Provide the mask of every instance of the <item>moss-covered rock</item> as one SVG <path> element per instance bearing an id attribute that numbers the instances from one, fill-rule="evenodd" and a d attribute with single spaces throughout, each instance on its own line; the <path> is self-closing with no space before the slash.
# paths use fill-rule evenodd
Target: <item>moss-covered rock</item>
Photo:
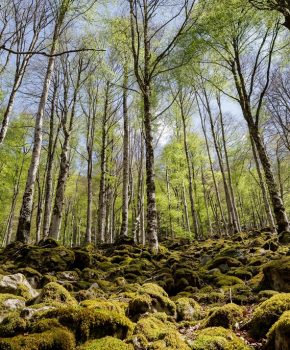
<path id="1" fill-rule="evenodd" d="M 285 311 L 282 315 L 277 322 L 274 323 L 267 335 L 267 342 L 264 348 L 266 350 L 289 350 L 290 348 L 290 311 Z"/>
<path id="2" fill-rule="evenodd" d="M 6 317 L 7 313 L 20 309 L 25 307 L 25 300 L 23 297 L 17 296 L 10 294 L 0 294 L 0 322 Z"/>
<path id="3" fill-rule="evenodd" d="M 45 317 L 50 318 L 56 318 L 60 323 L 62 325 L 73 331 L 78 342 L 84 342 L 90 339 L 98 339 L 107 336 L 111 336 L 124 339 L 131 334 L 133 327 L 132 322 L 124 315 L 113 311 L 103 310 L 98 310 L 91 308 L 82 308 L 78 307 L 72 308 L 53 310 L 46 313 Z"/>
<path id="4" fill-rule="evenodd" d="M 36 304 L 43 303 L 49 303 L 53 301 L 56 302 L 63 303 L 70 306 L 77 305 L 77 302 L 75 298 L 61 285 L 55 282 L 51 282 L 47 284 L 46 284 L 42 290 L 40 294 L 36 299 L 34 303 Z"/>
<path id="5" fill-rule="evenodd" d="M 16 259 L 20 267 L 31 267 L 42 273 L 50 271 L 68 271 L 73 264 L 75 260 L 75 254 L 71 249 L 61 246 L 50 248 L 37 247 L 29 246 L 25 246 L 19 253 Z"/>
<path id="6" fill-rule="evenodd" d="M 269 299 L 260 304 L 255 310 L 253 314 L 252 318 L 245 326 L 246 329 L 248 329 L 250 335 L 257 339 L 265 337 L 265 336 L 271 327 L 279 318 L 283 312 L 290 310 L 290 293 L 281 293 L 273 296 Z"/>
<path id="7" fill-rule="evenodd" d="M 11 337 L 24 332 L 26 328 L 27 324 L 26 320 L 22 317 L 20 317 L 20 314 L 16 311 L 12 312 L 10 312 L 3 320 L 0 324 L 0 338 Z"/>
<path id="8" fill-rule="evenodd" d="M 168 349 L 173 350 L 190 350 L 190 348 L 182 338 L 176 329 L 174 324 L 168 321 L 166 314 L 162 313 L 158 313 L 146 317 L 142 317 L 138 322 L 134 330 L 134 335 L 133 333 L 132 340 L 133 344 L 138 345 L 136 348 L 144 349 L 157 350 L 164 350 Z"/>
<path id="9" fill-rule="evenodd" d="M 81 302 L 80 301 L 80 306 L 87 308 L 98 310 L 106 310 L 116 312 L 121 314 L 125 314 L 126 303 L 118 301 L 119 300 L 109 300 L 98 298 L 99 299 L 89 300 L 85 300 Z"/>
<path id="10" fill-rule="evenodd" d="M 204 327 L 215 327 L 232 328 L 235 326 L 236 322 L 240 321 L 243 315 L 243 308 L 235 304 L 231 303 L 232 304 L 227 304 L 220 307 L 216 307 L 211 309 L 209 312 L 208 316 L 205 320 L 203 324 Z"/>
<path id="11" fill-rule="evenodd" d="M 191 345 L 191 350 L 251 350 L 251 348 L 247 345 L 238 337 L 231 331 L 227 329 L 220 327 L 213 327 L 211 328 L 207 328 L 198 332 L 196 338 Z"/>
<path id="12" fill-rule="evenodd" d="M 134 350 L 134 348 L 132 344 L 127 344 L 122 341 L 122 340 L 112 337 L 107 336 L 109 337 L 106 337 L 88 342 L 79 347 L 79 350 Z"/>
<path id="13" fill-rule="evenodd" d="M 20 273 L 16 273 L 18 274 L 8 275 L 0 275 L 0 293 L 7 293 L 16 295 L 24 297 L 25 299 L 29 299 L 37 296 L 38 292 L 31 286 L 24 275 Z"/>
<path id="14" fill-rule="evenodd" d="M 177 310 L 177 321 L 193 321 L 198 320 L 200 319 L 202 315 L 202 311 L 201 307 L 194 299 L 185 297 L 181 297 L 183 298 L 178 298 L 175 302 Z"/>
<path id="15" fill-rule="evenodd" d="M 272 261 L 263 268 L 263 279 L 261 283 L 261 289 L 270 289 L 275 290 L 281 292 L 290 292 L 290 256 L 288 257 L 284 257 L 280 259 Z"/>
<path id="16" fill-rule="evenodd" d="M 26 335 L 20 335 L 10 338 L 4 338 L 0 339 L 0 350 L 75 350 L 75 340 L 73 334 L 67 330 L 63 328 L 55 328 L 42 333 L 38 333 Z"/>

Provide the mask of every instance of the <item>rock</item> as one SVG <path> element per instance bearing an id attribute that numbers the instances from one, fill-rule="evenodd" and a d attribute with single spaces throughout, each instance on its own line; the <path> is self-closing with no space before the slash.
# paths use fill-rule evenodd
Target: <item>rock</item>
<path id="1" fill-rule="evenodd" d="M 74 282 L 79 280 L 79 276 L 77 272 L 75 271 L 64 271 L 62 272 L 58 272 L 56 275 L 57 279 L 60 280 L 65 281 L 69 281 Z"/>
<path id="2" fill-rule="evenodd" d="M 20 309 L 25 307 L 25 300 L 23 297 L 17 296 L 10 294 L 0 294 L 0 323 L 6 317 L 8 313 L 15 310 Z"/>
<path id="3" fill-rule="evenodd" d="M 200 305 L 193 299 L 191 298 L 184 297 L 176 300 L 175 302 L 177 310 L 177 321 L 195 321 L 200 319 L 202 314 L 202 310 Z"/>
<path id="4" fill-rule="evenodd" d="M 265 337 L 267 333 L 272 326 L 279 318 L 284 312 L 290 310 L 290 293 L 280 293 L 273 296 L 269 299 L 260 304 L 254 311 L 252 319 L 243 327 L 248 330 L 249 334 L 256 339 L 259 339 Z"/>
<path id="5" fill-rule="evenodd" d="M 42 349 L 49 350 L 76 350 L 75 340 L 73 334 L 66 329 L 62 328 L 54 328 L 41 333 L 38 333 L 26 335 L 20 335 L 10 338 L 4 338 L 0 339 L 0 350 L 38 350 Z"/>
<path id="6" fill-rule="evenodd" d="M 243 342 L 243 340 L 236 336 L 231 330 L 225 329 L 221 327 L 214 327 L 210 328 L 207 328 L 198 332 L 195 340 L 192 342 L 191 347 L 192 350 L 231 350 L 229 349 L 236 350 L 251 350 L 251 348 Z"/>
<path id="7" fill-rule="evenodd" d="M 55 302 L 63 303 L 69 306 L 77 305 L 77 302 L 75 298 L 61 285 L 55 282 L 51 282 L 47 284 L 46 284 L 37 298 L 35 299 L 34 304 L 44 303 L 48 303 Z"/>
<path id="8" fill-rule="evenodd" d="M 263 279 L 261 283 L 261 289 L 270 289 L 275 290 L 281 292 L 290 292 L 290 257 L 284 257 L 280 259 L 272 261 L 263 268 Z"/>
<path id="9" fill-rule="evenodd" d="M 34 289 L 32 287 L 27 280 L 23 274 L 19 273 L 12 275 L 0 276 L 0 293 L 7 293 L 21 296 L 25 298 L 26 299 L 34 298 L 34 297 L 38 296 L 39 293 Z"/>
<path id="10" fill-rule="evenodd" d="M 204 327 L 217 327 L 230 328 L 234 328 L 235 324 L 242 319 L 243 313 L 243 308 L 233 303 L 229 303 L 231 304 L 227 304 L 220 307 L 216 307 L 211 309 L 208 316 L 205 320 L 203 324 Z"/>
<path id="11" fill-rule="evenodd" d="M 267 335 L 267 342 L 264 348 L 264 350 L 290 350 L 290 311 L 285 311 L 279 319 L 271 328 Z"/>
<path id="12" fill-rule="evenodd" d="M 124 342 L 116 338 L 108 336 L 103 338 L 87 342 L 80 347 L 79 346 L 79 350 L 130 350 L 134 350 L 134 349 L 133 345 L 129 344 L 127 344 Z"/>
<path id="13" fill-rule="evenodd" d="M 57 307 L 50 305 L 42 305 L 44 306 L 36 307 L 26 307 L 22 309 L 20 314 L 22 318 L 24 318 L 28 320 L 32 318 L 34 315 L 41 314 L 49 310 L 55 309 Z"/>
<path id="14" fill-rule="evenodd" d="M 280 233 L 278 237 L 279 243 L 284 244 L 289 244 L 290 242 L 290 232 L 286 231 L 282 231 L 284 232 Z"/>

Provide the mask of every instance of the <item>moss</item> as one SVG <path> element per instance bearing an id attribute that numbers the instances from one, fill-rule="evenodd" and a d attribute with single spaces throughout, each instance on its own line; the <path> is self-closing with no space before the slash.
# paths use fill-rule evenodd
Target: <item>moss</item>
<path id="1" fill-rule="evenodd" d="M 134 330 L 134 335 L 140 333 L 146 338 L 149 342 L 164 338 L 166 334 L 171 331 L 174 331 L 174 325 L 168 322 L 165 323 L 164 321 L 158 318 L 157 314 L 156 314 L 141 318 L 137 323 L 137 324 Z"/>
<path id="2" fill-rule="evenodd" d="M 56 328 L 45 332 L 27 335 L 21 335 L 11 338 L 6 338 L 0 339 L 0 350 L 63 350 L 75 350 L 75 340 L 73 334 L 67 330 L 62 328 Z"/>
<path id="3" fill-rule="evenodd" d="M 152 311 L 152 299 L 148 294 L 144 294 L 142 295 L 138 295 L 129 301 L 127 312 L 129 317 L 133 320 L 137 321 L 141 314 Z"/>
<path id="4" fill-rule="evenodd" d="M 51 282 L 47 284 L 46 284 L 43 289 L 41 293 L 37 298 L 35 302 L 36 303 L 48 303 L 52 301 L 63 303 L 67 305 L 77 305 L 77 301 L 76 300 L 64 287 L 59 284 L 55 282 Z"/>
<path id="5" fill-rule="evenodd" d="M 190 348 L 181 337 L 181 335 L 177 332 L 171 332 L 173 333 L 166 334 L 164 338 L 156 341 L 151 344 L 150 349 L 155 350 L 190 350 Z"/>
<path id="6" fill-rule="evenodd" d="M 241 279 L 242 280 L 248 280 L 252 278 L 252 272 L 245 268 L 234 268 L 236 269 L 231 269 L 227 274 L 231 276 L 237 277 Z"/>
<path id="7" fill-rule="evenodd" d="M 86 343 L 79 348 L 79 350 L 116 350 L 134 350 L 134 349 L 133 345 L 124 343 L 124 342 L 116 338 L 107 336 L 103 338 L 91 341 Z"/>
<path id="8" fill-rule="evenodd" d="M 290 339 L 290 311 L 285 311 L 282 315 L 277 322 L 275 322 L 267 334 L 267 342 L 265 346 L 265 350 L 280 349 L 289 349 Z"/>
<path id="9" fill-rule="evenodd" d="M 128 318 L 121 314 L 113 311 L 103 310 L 97 310 L 89 308 L 81 308 L 68 308 L 49 311 L 45 316 L 48 318 L 56 318 L 64 326 L 72 330 L 75 334 L 78 342 L 83 342 L 92 339 L 97 339 L 106 336 L 113 336 L 121 339 L 125 339 L 132 332 L 133 326 L 132 322 Z"/>
<path id="10" fill-rule="evenodd" d="M 263 279 L 261 282 L 261 289 L 272 289 L 281 292 L 290 292 L 290 281 L 288 276 L 290 275 L 290 257 L 284 257 L 280 259 L 275 260 L 264 266 L 263 271 Z"/>
<path id="11" fill-rule="evenodd" d="M 90 300 L 85 300 L 80 303 L 80 306 L 87 308 L 98 310 L 104 310 L 113 311 L 121 314 L 125 314 L 125 310 L 126 304 L 115 300 L 106 300 L 99 298 L 98 299 Z"/>
<path id="12" fill-rule="evenodd" d="M 214 292 L 206 293 L 199 293 L 195 294 L 195 299 L 200 303 L 211 304 L 225 302 L 223 301 L 227 298 L 225 294 L 226 293 L 213 291 Z"/>
<path id="13" fill-rule="evenodd" d="M 28 266 L 33 268 L 40 272 L 57 271 L 67 271 L 74 262 L 75 260 L 75 254 L 71 249 L 61 246 L 51 248 L 37 247 L 25 246 L 21 251 L 16 260 L 20 266 L 26 267 Z"/>
<path id="14" fill-rule="evenodd" d="M 210 328 L 207 328 L 198 332 L 196 338 L 191 345 L 192 350 L 250 350 L 252 349 L 248 346 L 238 337 L 231 331 L 220 327 L 214 327 Z"/>
<path id="15" fill-rule="evenodd" d="M 260 304 L 254 311 L 252 319 L 244 327 L 249 330 L 249 334 L 255 338 L 259 339 L 265 336 L 273 324 L 277 321 L 284 311 L 290 310 L 290 293 L 280 293 L 273 296 L 269 299 Z"/>
<path id="16" fill-rule="evenodd" d="M 202 310 L 200 306 L 194 299 L 190 298 L 183 297 L 176 300 L 177 314 L 177 320 L 192 321 L 194 321 L 200 319 L 202 314 Z"/>
<path id="17" fill-rule="evenodd" d="M 138 290 L 138 294 L 145 294 L 149 295 L 152 299 L 152 308 L 157 311 L 160 312 L 165 312 L 170 315 L 175 315 L 176 313 L 176 307 L 173 301 L 169 299 L 168 295 L 159 285 L 152 283 L 147 283 L 142 285 L 140 289 Z"/>
<path id="18" fill-rule="evenodd" d="M 179 268 L 177 269 L 176 269 L 173 275 L 176 290 L 178 291 L 182 291 L 185 287 L 190 286 L 196 287 L 200 288 L 201 284 L 201 281 L 199 277 L 198 273 L 189 268 Z"/>
<path id="19" fill-rule="evenodd" d="M 222 264 L 223 265 L 228 268 L 233 267 L 238 267 L 242 265 L 240 261 L 232 257 L 226 256 L 223 257 L 221 256 L 216 258 L 211 262 L 207 265 L 207 267 L 208 269 L 221 268 Z"/>
<path id="20" fill-rule="evenodd" d="M 26 328 L 27 324 L 26 320 L 21 317 L 20 317 L 19 313 L 15 312 L 10 312 L 3 320 L 0 324 L 0 337 L 10 337 L 24 332 Z"/>
<path id="21" fill-rule="evenodd" d="M 57 277 L 53 275 L 49 274 L 45 274 L 42 278 L 40 282 L 42 287 L 51 282 L 57 282 Z"/>
<path id="22" fill-rule="evenodd" d="M 203 323 L 204 328 L 205 327 L 216 327 L 233 328 L 236 323 L 236 322 L 240 321 L 243 315 L 243 308 L 235 304 L 231 303 L 232 304 L 227 304 L 220 307 L 216 307 L 210 310 L 208 316 Z"/>
<path id="23" fill-rule="evenodd" d="M 214 282 L 217 287 L 232 286 L 236 285 L 237 284 L 243 284 L 243 281 L 239 278 L 233 276 L 229 276 L 221 274 L 217 274 L 214 279 Z"/>

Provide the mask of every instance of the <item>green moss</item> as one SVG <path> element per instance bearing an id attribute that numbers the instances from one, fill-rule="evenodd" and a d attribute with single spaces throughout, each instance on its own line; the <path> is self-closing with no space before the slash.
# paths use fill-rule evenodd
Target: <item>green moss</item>
<path id="1" fill-rule="evenodd" d="M 235 269 L 231 269 L 227 274 L 231 276 L 237 277 L 243 280 L 248 280 L 252 278 L 252 272 L 248 270 L 245 268 L 233 268 Z"/>
<path id="2" fill-rule="evenodd" d="M 220 303 L 225 301 L 226 297 L 225 293 L 213 291 L 214 292 L 206 293 L 198 293 L 194 295 L 195 299 L 200 303 L 211 304 Z"/>
<path id="3" fill-rule="evenodd" d="M 175 316 L 176 312 L 176 307 L 173 301 L 169 299 L 168 295 L 159 285 L 152 283 L 147 283 L 142 285 L 140 289 L 138 290 L 138 294 L 142 294 L 141 295 L 145 294 L 149 295 L 152 299 L 152 308 L 157 311 L 160 312 L 166 312 L 167 314 Z"/>
<path id="4" fill-rule="evenodd" d="M 164 338 L 156 341 L 151 344 L 150 349 L 155 350 L 190 350 L 190 348 L 181 337 L 181 335 L 177 332 L 171 332 L 173 333 L 166 334 Z"/>
<path id="5" fill-rule="evenodd" d="M 56 302 L 64 303 L 67 305 L 77 305 L 77 302 L 75 298 L 61 285 L 55 282 L 51 282 L 47 284 L 46 284 L 42 290 L 40 295 L 37 298 L 35 303 L 48 303 L 53 301 Z"/>
<path id="6" fill-rule="evenodd" d="M 85 300 L 80 303 L 80 306 L 87 308 L 99 310 L 104 310 L 113 311 L 121 314 L 125 314 L 125 310 L 126 304 L 115 300 L 106 300 L 99 298 L 98 299 L 90 300 Z"/>
<path id="7" fill-rule="evenodd" d="M 220 307 L 216 307 L 211 309 L 209 312 L 208 316 L 203 323 L 204 328 L 205 327 L 216 327 L 233 328 L 233 327 L 237 321 L 240 321 L 243 315 L 243 308 L 235 304 L 231 303 L 232 304 L 227 304 Z"/>
<path id="8" fill-rule="evenodd" d="M 45 317 L 50 318 L 56 318 L 64 326 L 72 330 L 75 334 L 78 342 L 83 342 L 90 339 L 97 339 L 106 336 L 113 336 L 121 339 L 125 339 L 132 332 L 133 326 L 132 322 L 128 318 L 121 314 L 113 311 L 103 310 L 97 310 L 89 308 L 72 308 L 53 310 L 46 313 Z"/>
<path id="9" fill-rule="evenodd" d="M 275 322 L 269 331 L 267 335 L 267 342 L 265 346 L 265 350 L 280 349 L 289 349 L 290 339 L 290 311 L 285 311 L 282 315 L 277 322 Z"/>
<path id="10" fill-rule="evenodd" d="M 143 314 L 152 311 L 152 299 L 148 294 L 138 295 L 129 301 L 127 312 L 130 318 L 136 321 L 142 313 Z"/>
<path id="11" fill-rule="evenodd" d="M 75 350 L 75 340 L 73 334 L 67 330 L 62 328 L 56 328 L 45 332 L 27 335 L 21 335 L 11 338 L 6 338 L 0 339 L 0 350 L 63 350 Z"/>
<path id="12" fill-rule="evenodd" d="M 196 338 L 191 345 L 192 350 L 250 350 L 252 349 L 248 346 L 239 338 L 231 331 L 220 327 L 214 327 L 210 328 L 207 328 L 198 332 Z"/>
<path id="13" fill-rule="evenodd" d="M 214 282 L 217 287 L 232 286 L 238 284 L 243 284 L 243 281 L 239 278 L 233 276 L 229 276 L 221 274 L 217 274 L 214 279 Z"/>
<path id="14" fill-rule="evenodd" d="M 223 257 L 221 256 L 216 258 L 206 266 L 208 269 L 212 269 L 221 267 L 223 265 L 227 266 L 227 268 L 232 267 L 238 267 L 242 265 L 240 261 L 236 259 L 231 257 L 225 256 Z"/>
<path id="15" fill-rule="evenodd" d="M 290 310 L 290 293 L 281 293 L 273 296 L 269 299 L 260 304 L 254 311 L 252 319 L 246 324 L 246 328 L 249 330 L 249 334 L 255 338 L 259 339 L 265 336 L 271 327 L 279 318 L 283 312 Z"/>
<path id="16" fill-rule="evenodd" d="M 24 332 L 26 328 L 27 324 L 26 320 L 21 317 L 20 317 L 19 313 L 15 312 L 10 312 L 3 320 L 0 324 L 0 337 L 10 337 Z"/>
<path id="17" fill-rule="evenodd" d="M 176 300 L 175 302 L 177 309 L 177 320 L 192 321 L 194 321 L 200 319 L 202 314 L 202 310 L 200 306 L 194 299 L 190 298 L 183 297 Z"/>
<path id="18" fill-rule="evenodd" d="M 137 323 L 137 324 L 134 330 L 134 335 L 141 333 L 149 342 L 164 338 L 166 335 L 172 331 L 176 331 L 174 325 L 168 322 L 164 322 L 163 320 L 159 319 L 157 314 L 156 314 L 141 318 Z"/>
<path id="19" fill-rule="evenodd" d="M 288 277 L 290 274 L 290 256 L 269 262 L 265 267 L 264 265 L 263 272 L 263 279 L 261 282 L 261 289 L 272 289 L 281 292 L 290 292 L 290 282 Z"/>
<path id="20" fill-rule="evenodd" d="M 86 343 L 79 348 L 79 350 L 130 350 L 134 350 L 134 349 L 133 345 L 124 343 L 124 342 L 116 338 L 110 337 L 109 336 L 103 338 L 91 341 Z"/>

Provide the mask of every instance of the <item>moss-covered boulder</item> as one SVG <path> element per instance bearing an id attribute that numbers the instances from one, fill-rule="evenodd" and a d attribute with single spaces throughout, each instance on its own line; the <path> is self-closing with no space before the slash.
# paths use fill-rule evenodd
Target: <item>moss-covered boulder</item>
<path id="1" fill-rule="evenodd" d="M 207 328 L 198 332 L 195 339 L 191 345 L 191 350 L 251 350 L 251 348 L 247 345 L 238 337 L 230 330 L 220 327 L 213 327 L 211 328 Z"/>
<path id="2" fill-rule="evenodd" d="M 75 256 L 74 251 L 70 249 L 62 246 L 51 247 L 49 248 L 45 247 L 29 246 L 24 246 L 20 251 L 16 259 L 16 261 L 20 267 L 31 267 L 42 273 L 53 271 L 68 271 L 73 264 L 75 260 Z"/>
<path id="3" fill-rule="evenodd" d="M 159 285 L 152 283 L 146 283 L 137 289 L 137 293 L 133 296 L 129 302 L 127 312 L 128 315 L 132 320 L 137 321 L 141 315 L 145 313 L 164 312 L 169 315 L 174 316 L 176 315 L 176 307 L 173 301 L 169 299 L 167 293 Z"/>
<path id="4" fill-rule="evenodd" d="M 160 350 L 164 350 L 168 349 L 173 350 L 190 350 L 190 348 L 182 338 L 176 329 L 174 324 L 167 320 L 167 315 L 163 313 L 159 313 L 152 315 L 143 317 L 138 321 L 136 326 L 132 337 L 132 341 L 136 348 L 145 349 Z"/>
<path id="5" fill-rule="evenodd" d="M 285 311 L 282 315 L 277 322 L 274 323 L 267 335 L 267 342 L 264 348 L 266 350 L 290 350 L 290 311 Z"/>
<path id="6" fill-rule="evenodd" d="M 280 259 L 272 261 L 263 268 L 263 279 L 261 285 L 261 289 L 270 289 L 275 290 L 281 292 L 290 292 L 290 256 L 288 257 L 284 257 Z"/>
<path id="7" fill-rule="evenodd" d="M 0 339 L 0 350 L 75 350 L 75 340 L 73 334 L 66 329 L 62 328 L 55 328 L 42 333 L 38 333 L 26 335 L 20 335 L 10 338 L 4 338 Z"/>
<path id="8" fill-rule="evenodd" d="M 11 337 L 19 334 L 24 332 L 26 328 L 27 324 L 26 320 L 22 317 L 20 317 L 20 314 L 16 311 L 12 312 L 10 312 L 0 323 L 0 338 Z"/>
<path id="9" fill-rule="evenodd" d="M 80 301 L 80 306 L 91 309 L 100 310 L 106 310 L 116 312 L 121 314 L 125 314 L 126 303 L 118 301 L 119 300 L 110 300 L 99 298 L 92 300 L 85 300 L 81 302 Z"/>
<path id="10" fill-rule="evenodd" d="M 231 303 L 232 304 L 227 304 L 220 307 L 215 307 L 210 310 L 208 315 L 203 324 L 204 327 L 214 327 L 233 328 L 237 322 L 241 320 L 243 315 L 243 308 L 235 304 Z"/>
<path id="11" fill-rule="evenodd" d="M 43 303 L 57 302 L 72 306 L 77 304 L 77 302 L 75 298 L 61 285 L 55 282 L 51 282 L 47 284 L 46 284 L 42 290 L 40 294 L 36 299 L 34 303 L 36 304 Z"/>
<path id="12" fill-rule="evenodd" d="M 290 232 L 286 231 L 282 231 L 284 232 L 280 233 L 278 237 L 279 243 L 284 244 L 290 244 Z"/>
<path id="13" fill-rule="evenodd" d="M 255 310 L 253 314 L 252 319 L 244 326 L 248 331 L 250 335 L 257 339 L 265 337 L 267 333 L 271 327 L 279 318 L 284 312 L 290 310 L 290 293 L 280 293 L 273 296 L 269 299 L 260 304 Z"/>
<path id="14" fill-rule="evenodd" d="M 9 275 L 0 275 L 0 293 L 7 293 L 16 295 L 24 297 L 25 299 L 29 299 L 37 296 L 38 292 L 31 286 L 24 275 L 20 273 L 15 273 L 17 274 Z"/>
<path id="15" fill-rule="evenodd" d="M 23 297 L 17 296 L 10 294 L 0 294 L 0 322 L 4 319 L 9 312 L 17 310 L 25 307 L 25 300 Z"/>
<path id="16" fill-rule="evenodd" d="M 193 321 L 198 320 L 200 319 L 202 315 L 202 311 L 201 307 L 194 299 L 185 297 L 181 297 L 183 298 L 179 298 L 175 301 L 177 312 L 177 321 Z"/>
<path id="17" fill-rule="evenodd" d="M 112 336 L 120 339 L 124 339 L 131 334 L 133 327 L 132 322 L 124 315 L 117 312 L 105 310 L 98 310 L 91 308 L 71 307 L 69 308 L 59 309 L 50 311 L 45 314 L 45 318 L 56 318 L 60 324 L 71 330 L 75 335 L 78 342 L 82 343 L 91 339 L 98 339 L 107 336 Z"/>
<path id="18" fill-rule="evenodd" d="M 134 348 L 132 344 L 127 344 L 121 340 L 110 336 L 88 342 L 79 347 L 79 350 L 134 350 Z"/>

